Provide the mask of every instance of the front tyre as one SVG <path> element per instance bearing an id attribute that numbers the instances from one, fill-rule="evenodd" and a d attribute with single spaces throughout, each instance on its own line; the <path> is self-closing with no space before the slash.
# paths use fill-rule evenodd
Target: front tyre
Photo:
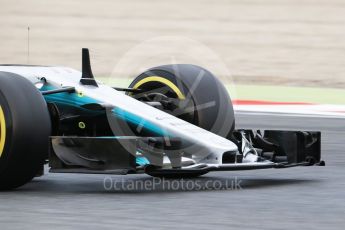
<path id="1" fill-rule="evenodd" d="M 5 72 L 0 72 L 0 190 L 7 190 L 16 188 L 30 181 L 40 170 L 48 153 L 50 129 L 51 124 L 46 102 L 41 94 L 31 82 L 24 78 L 16 74 Z"/>
<path id="2" fill-rule="evenodd" d="M 225 138 L 231 138 L 235 125 L 235 119 L 234 112 L 231 100 L 227 90 L 223 84 L 209 71 L 199 66 L 187 64 L 177 64 L 173 65 L 165 65 L 152 68 L 139 75 L 129 86 L 131 88 L 140 89 L 144 92 L 134 96 L 139 100 L 148 101 L 156 101 L 167 105 L 163 110 L 177 117 Z M 173 100 L 173 104 L 166 103 Z"/>
<path id="3" fill-rule="evenodd" d="M 162 105 L 162 110 L 190 123 L 223 137 L 231 139 L 235 125 L 235 118 L 232 103 L 228 92 L 223 84 L 210 72 L 202 67 L 186 64 L 178 64 L 174 65 L 167 65 L 155 67 L 148 70 L 136 77 L 129 87 L 135 89 L 140 89 L 139 93 L 130 94 L 135 98 L 146 103 L 157 102 Z M 177 178 L 196 177 L 208 173 L 202 170 L 186 171 L 172 170 L 176 172 L 165 173 L 159 170 L 155 172 L 154 167 L 148 167 L 146 173 L 154 177 Z"/>

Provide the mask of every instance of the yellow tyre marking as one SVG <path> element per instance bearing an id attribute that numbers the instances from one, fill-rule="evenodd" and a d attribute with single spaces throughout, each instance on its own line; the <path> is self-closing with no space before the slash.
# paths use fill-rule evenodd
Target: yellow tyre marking
<path id="1" fill-rule="evenodd" d="M 180 100 L 184 100 L 185 98 L 185 97 L 181 91 L 174 83 L 169 80 L 162 77 L 156 76 L 151 76 L 143 79 L 136 83 L 133 88 L 136 89 L 140 88 L 140 86 L 146 83 L 151 82 L 159 82 L 167 86 L 176 93 L 176 94 Z"/>
<path id="2" fill-rule="evenodd" d="M 0 158 L 3 153 L 5 145 L 6 133 L 6 126 L 4 113 L 1 106 L 0 107 Z"/>

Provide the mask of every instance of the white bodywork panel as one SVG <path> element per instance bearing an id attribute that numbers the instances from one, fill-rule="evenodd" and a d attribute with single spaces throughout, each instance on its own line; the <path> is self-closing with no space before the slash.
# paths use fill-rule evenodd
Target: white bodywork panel
<path id="1" fill-rule="evenodd" d="M 222 164 L 222 157 L 225 152 L 237 152 L 238 148 L 234 143 L 222 137 L 205 130 L 148 105 L 137 100 L 97 81 L 99 87 L 80 84 L 81 72 L 70 68 L 62 67 L 21 66 L 0 66 L 0 71 L 11 72 L 22 76 L 28 79 L 34 84 L 41 82 L 42 77 L 46 79 L 48 83 L 58 88 L 65 87 L 73 87 L 84 95 L 106 104 L 138 116 L 142 119 L 156 125 L 176 137 L 179 137 L 184 142 L 192 143 L 203 151 L 185 153 L 192 155 L 195 162 L 199 163 Z"/>

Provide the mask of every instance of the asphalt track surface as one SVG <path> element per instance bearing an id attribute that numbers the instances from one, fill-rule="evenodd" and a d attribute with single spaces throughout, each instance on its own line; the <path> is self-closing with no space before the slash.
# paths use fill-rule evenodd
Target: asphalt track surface
<path id="1" fill-rule="evenodd" d="M 216 172 L 208 174 L 196 180 L 177 181 L 170 187 L 163 182 L 159 183 L 148 176 L 143 175 L 121 176 L 111 176 L 104 188 L 104 175 L 86 175 L 48 174 L 15 191 L 0 193 L 0 229 L 293 229 L 343 229 L 345 222 L 345 155 L 344 151 L 345 119 L 309 117 L 301 117 L 290 115 L 237 114 L 237 126 L 243 128 L 253 128 L 322 130 L 322 153 L 327 167 L 312 166 L 283 169 L 269 169 L 252 171 Z M 130 187 L 133 182 L 139 184 L 136 189 Z M 142 183 L 147 183 L 146 189 Z M 112 189 L 108 190 L 111 185 L 114 185 Z"/>

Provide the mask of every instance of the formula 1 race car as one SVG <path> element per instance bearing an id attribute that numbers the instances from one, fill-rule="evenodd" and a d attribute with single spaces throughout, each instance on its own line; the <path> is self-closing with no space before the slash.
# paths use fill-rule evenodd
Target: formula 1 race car
<path id="1" fill-rule="evenodd" d="M 71 68 L 21 65 L 0 65 L 0 190 L 12 189 L 21 186 L 42 173 L 44 165 L 48 162 L 50 173 L 73 173 L 126 174 L 144 173 L 157 177 L 196 177 L 212 171 L 243 170 L 314 165 L 323 163 L 320 159 L 321 132 L 235 130 L 235 120 L 233 107 L 227 91 L 221 82 L 208 71 L 198 66 L 185 64 L 167 65 L 152 68 L 139 75 L 126 89 L 107 86 L 96 80 L 92 74 L 88 49 L 82 49 L 82 73 Z"/>

